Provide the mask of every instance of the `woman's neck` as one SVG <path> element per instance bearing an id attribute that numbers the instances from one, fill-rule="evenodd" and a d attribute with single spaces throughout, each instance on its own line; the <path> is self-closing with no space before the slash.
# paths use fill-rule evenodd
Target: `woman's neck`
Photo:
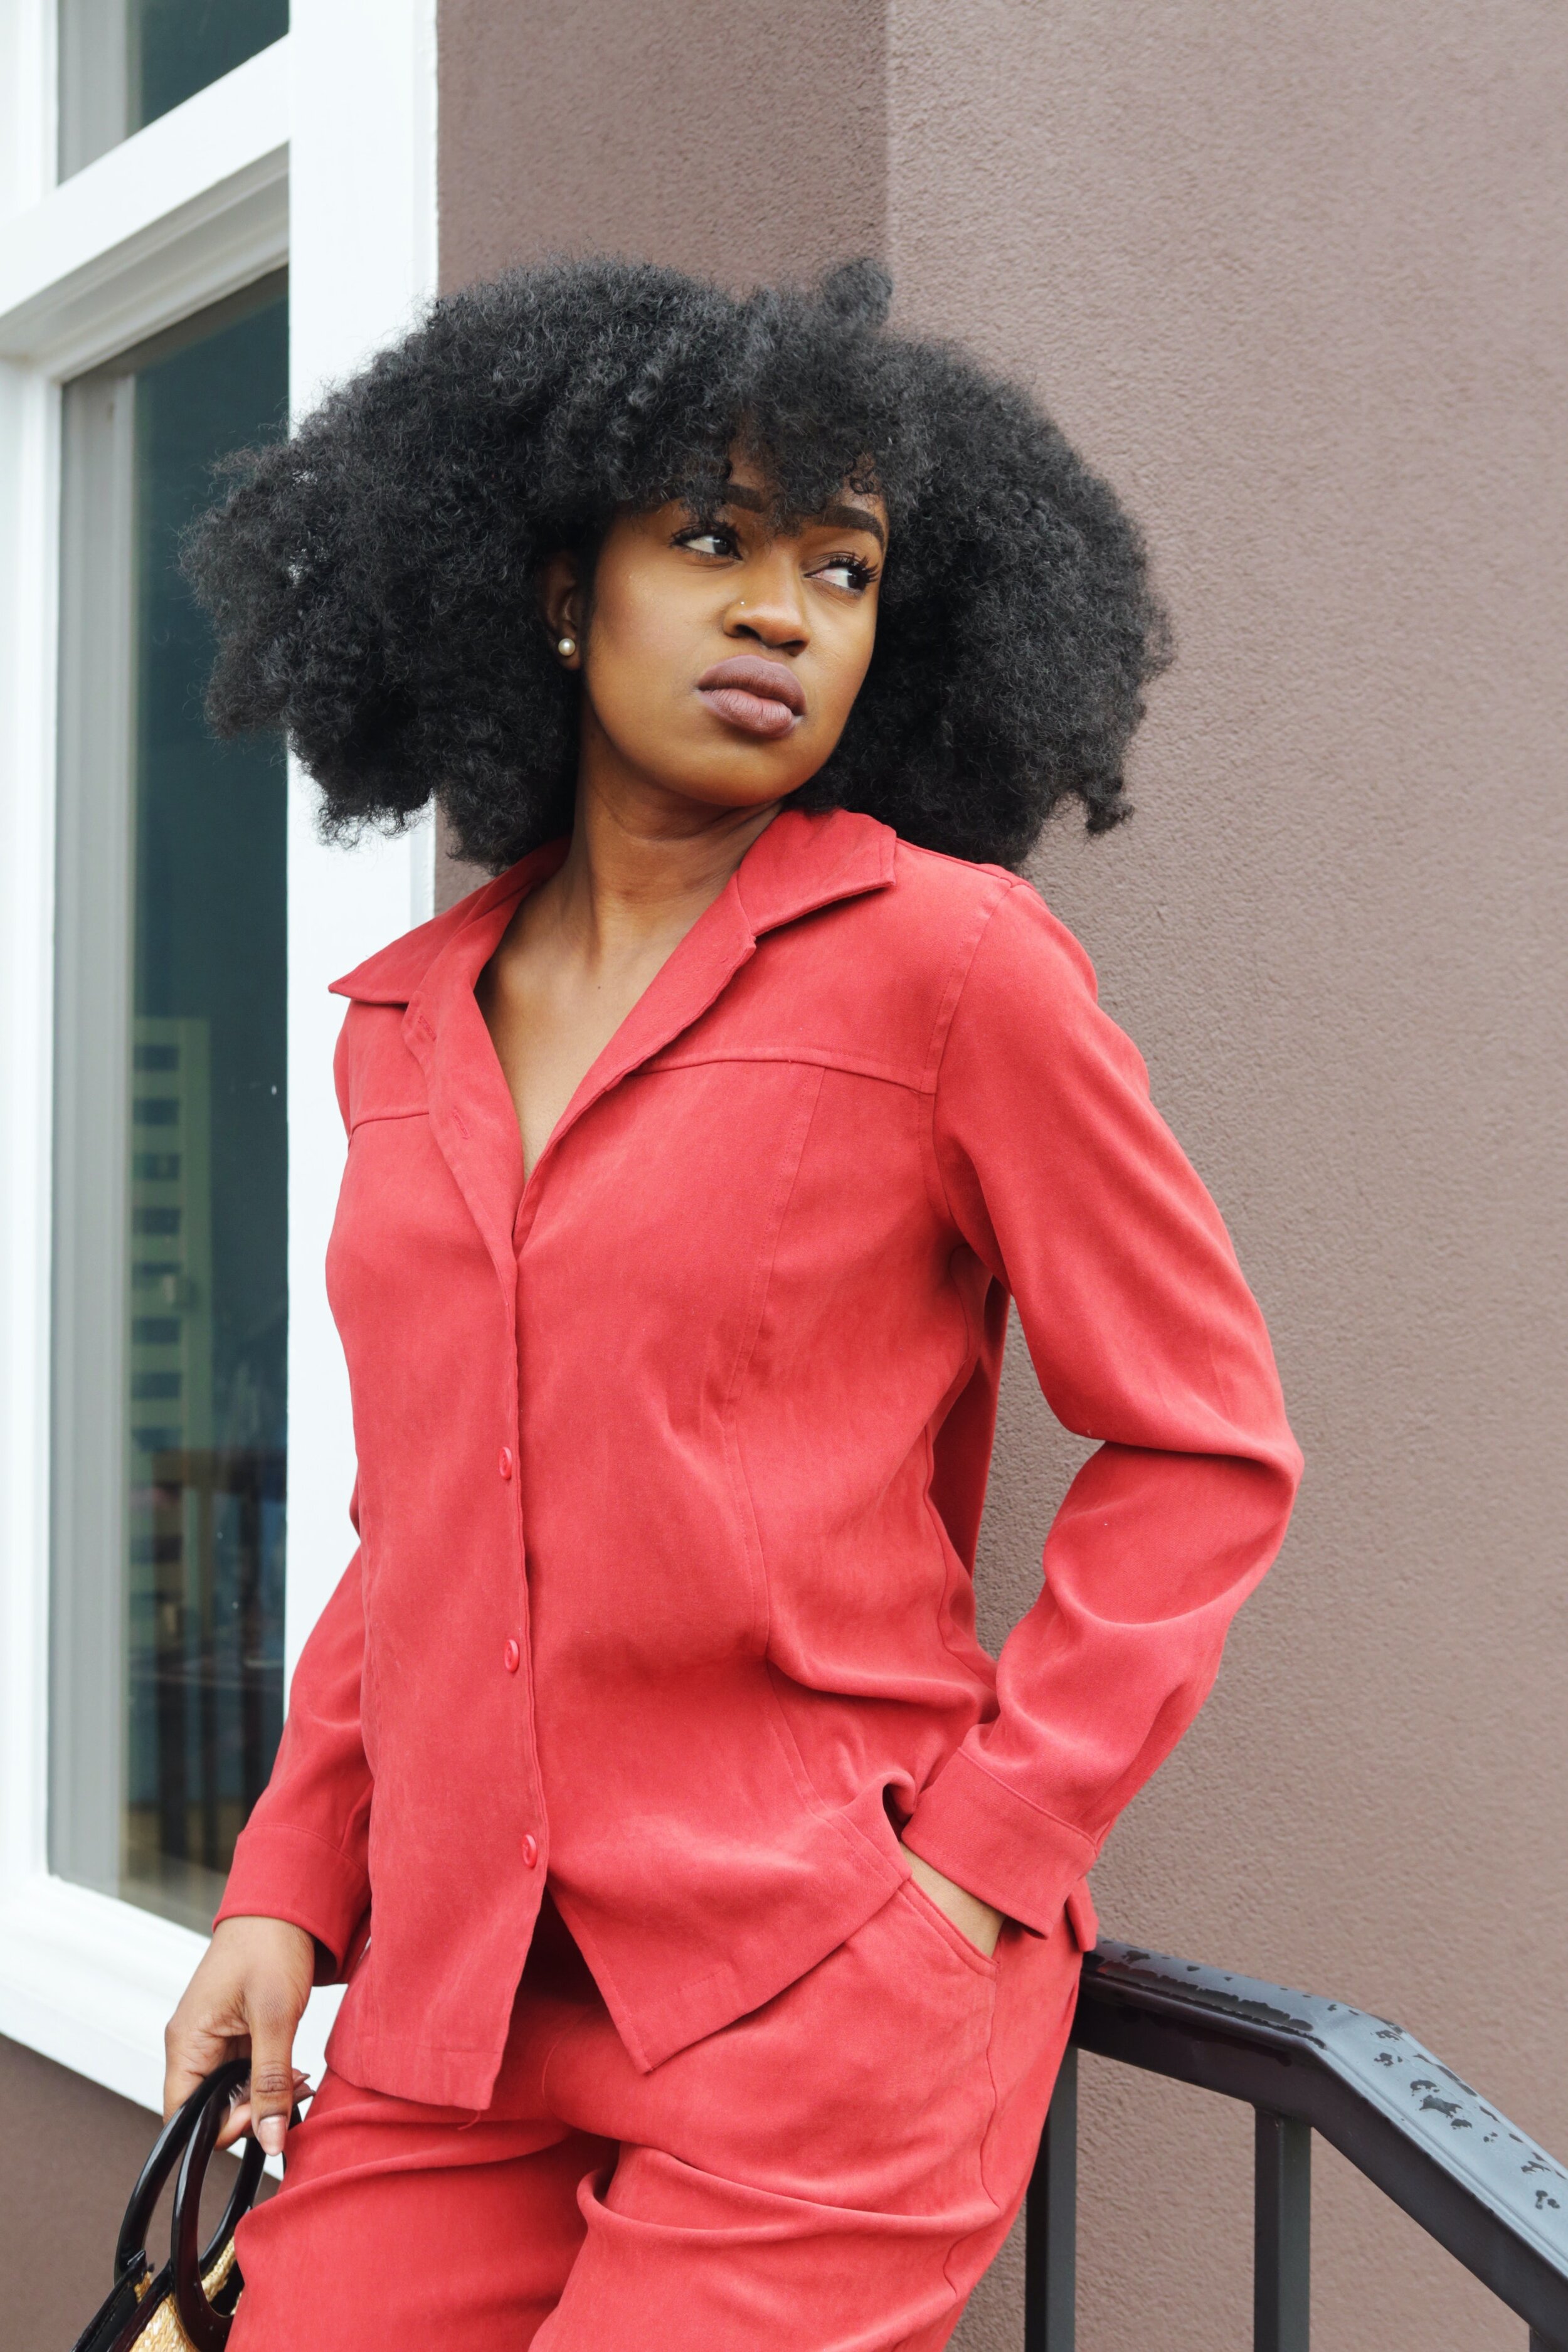
<path id="1" fill-rule="evenodd" d="M 522 900 L 479 983 L 478 997 L 518 1113 L 525 1174 L 531 1173 L 583 1078 L 670 955 L 714 900 L 777 810 L 778 803 L 739 812 L 658 795 L 603 793 L 582 787 L 569 856 L 555 875 Z"/>
<path id="2" fill-rule="evenodd" d="M 658 947 L 674 945 L 717 897 L 778 810 L 778 803 L 746 808 L 712 806 L 653 787 L 585 776 L 580 782 L 572 844 L 565 862 L 539 894 L 538 914 L 589 967 L 638 959 Z"/>

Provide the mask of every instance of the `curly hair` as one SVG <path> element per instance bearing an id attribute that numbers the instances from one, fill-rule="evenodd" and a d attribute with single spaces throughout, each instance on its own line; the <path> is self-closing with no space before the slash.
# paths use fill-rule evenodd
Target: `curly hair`
<path id="1" fill-rule="evenodd" d="M 191 527 L 183 561 L 216 633 L 207 715 L 218 733 L 279 727 L 322 791 L 328 835 L 406 822 L 435 795 L 465 856 L 497 871 L 572 824 L 580 683 L 553 659 L 536 600 L 541 563 L 563 549 L 590 567 L 615 512 L 682 499 L 699 522 L 713 520 L 734 448 L 757 457 L 781 521 L 815 514 L 846 481 L 885 499 L 890 526 L 874 658 L 838 747 L 795 802 L 870 812 L 912 842 L 971 859 L 1017 865 L 1059 800 L 1076 794 L 1094 833 L 1121 818 L 1123 757 L 1169 644 L 1137 527 L 1031 399 L 955 347 L 889 331 L 889 278 L 874 261 L 846 263 L 810 289 L 762 289 L 742 299 L 671 269 L 601 257 L 521 269 L 438 300 L 419 327 L 327 399 L 286 441 L 231 459 L 228 495 Z"/>

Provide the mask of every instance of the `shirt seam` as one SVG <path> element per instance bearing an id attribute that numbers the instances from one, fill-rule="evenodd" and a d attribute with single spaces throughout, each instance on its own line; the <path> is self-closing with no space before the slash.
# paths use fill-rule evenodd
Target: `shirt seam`
<path id="1" fill-rule="evenodd" d="M 936 1139 L 935 1127 L 941 1073 L 952 1025 L 981 946 L 999 909 L 1017 889 L 1030 887 L 1016 879 L 1002 889 L 976 922 L 971 940 L 960 945 L 932 1025 L 921 1087 L 930 1104 L 923 1134 L 928 1147 L 927 1180 L 934 1208 L 961 1236 L 964 1232 L 949 1195 Z"/>
<path id="2" fill-rule="evenodd" d="M 796 1115 L 798 1131 L 781 1177 L 764 1245 L 760 1249 L 752 1299 L 748 1303 L 748 1325 L 736 1353 L 721 1416 L 731 1476 L 754 1553 L 760 1592 L 760 1609 L 754 1629 L 761 1658 L 766 1662 L 771 1636 L 772 1596 L 765 1548 L 739 1430 L 739 1404 L 763 1328 L 779 1244 L 821 1101 L 823 1076 L 820 1072 Z"/>
<path id="3" fill-rule="evenodd" d="M 955 1754 L 953 1760 L 962 1755 L 969 1767 L 987 1780 L 1006 1799 L 1022 1806 L 1089 1848 L 1092 1856 L 1097 1856 L 1104 1839 L 1097 1841 L 1092 1835 L 1002 1780 L 974 1754 L 961 1748 Z M 930 1785 L 934 1792 L 937 1780 Z"/>
<path id="4" fill-rule="evenodd" d="M 973 1665 L 955 1644 L 949 1619 L 946 1566 L 948 1551 L 952 1550 L 963 1565 L 943 1525 L 930 1488 L 934 1473 L 934 1444 L 929 1423 L 925 1432 L 926 1477 L 922 1500 L 927 1518 L 937 1541 L 939 1555 L 943 1566 L 943 1583 L 938 1604 L 938 1636 L 945 1652 L 971 1683 L 994 1699 L 994 1685 L 978 1677 Z"/>
<path id="5" fill-rule="evenodd" d="M 836 1071 L 917 1093 L 923 1091 L 921 1079 L 889 1066 L 829 1048 L 789 1046 L 715 1048 L 710 1051 L 655 1056 L 639 1067 L 639 1076 L 658 1076 L 671 1070 L 728 1064 L 775 1062 L 795 1066 L 814 1066 Z"/>
<path id="6" fill-rule="evenodd" d="M 255 1826 L 257 1838 L 283 1837 L 306 1840 L 340 1859 L 350 1863 L 369 1885 L 369 1874 L 363 1864 L 354 1862 L 346 1842 L 333 1842 L 309 1829 L 295 1824 L 258 1822 Z"/>
<path id="7" fill-rule="evenodd" d="M 429 1105 L 426 1103 L 405 1108 L 357 1112 L 347 1123 L 347 1132 L 351 1136 L 361 1127 L 368 1124 L 395 1122 L 430 1116 Z"/>

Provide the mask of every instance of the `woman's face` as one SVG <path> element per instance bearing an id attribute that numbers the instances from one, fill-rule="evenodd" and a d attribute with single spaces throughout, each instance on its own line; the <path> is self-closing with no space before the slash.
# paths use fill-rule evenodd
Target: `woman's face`
<path id="1" fill-rule="evenodd" d="M 566 557 L 546 567 L 542 603 L 552 639 L 574 638 L 576 650 L 561 658 L 582 672 L 584 775 L 612 768 L 625 778 L 711 807 L 755 808 L 788 796 L 819 770 L 837 745 L 872 656 L 888 517 L 879 498 L 847 488 L 819 514 L 784 535 L 771 530 L 763 476 L 738 456 L 731 463 L 726 503 L 712 525 L 695 528 L 682 504 L 617 517 L 605 540 L 594 575 L 591 608 Z"/>

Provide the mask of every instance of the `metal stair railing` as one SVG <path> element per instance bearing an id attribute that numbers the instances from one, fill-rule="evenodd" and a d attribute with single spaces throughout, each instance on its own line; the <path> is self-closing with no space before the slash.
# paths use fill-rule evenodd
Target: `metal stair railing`
<path id="1" fill-rule="evenodd" d="M 1078 2052 L 1086 2051 L 1251 2104 L 1256 2112 L 1254 2352 L 1308 2352 L 1310 2320 L 1310 2138 L 1316 2130 L 1527 2323 L 1530 2352 L 1568 2352 L 1568 2172 L 1399 2027 L 1337 2002 L 1122 1944 L 1104 1942 L 1086 1958 L 1075 2024 L 1047 2119 L 1027 2200 L 1024 2352 L 1073 2352 L 1075 2336 Z"/>

